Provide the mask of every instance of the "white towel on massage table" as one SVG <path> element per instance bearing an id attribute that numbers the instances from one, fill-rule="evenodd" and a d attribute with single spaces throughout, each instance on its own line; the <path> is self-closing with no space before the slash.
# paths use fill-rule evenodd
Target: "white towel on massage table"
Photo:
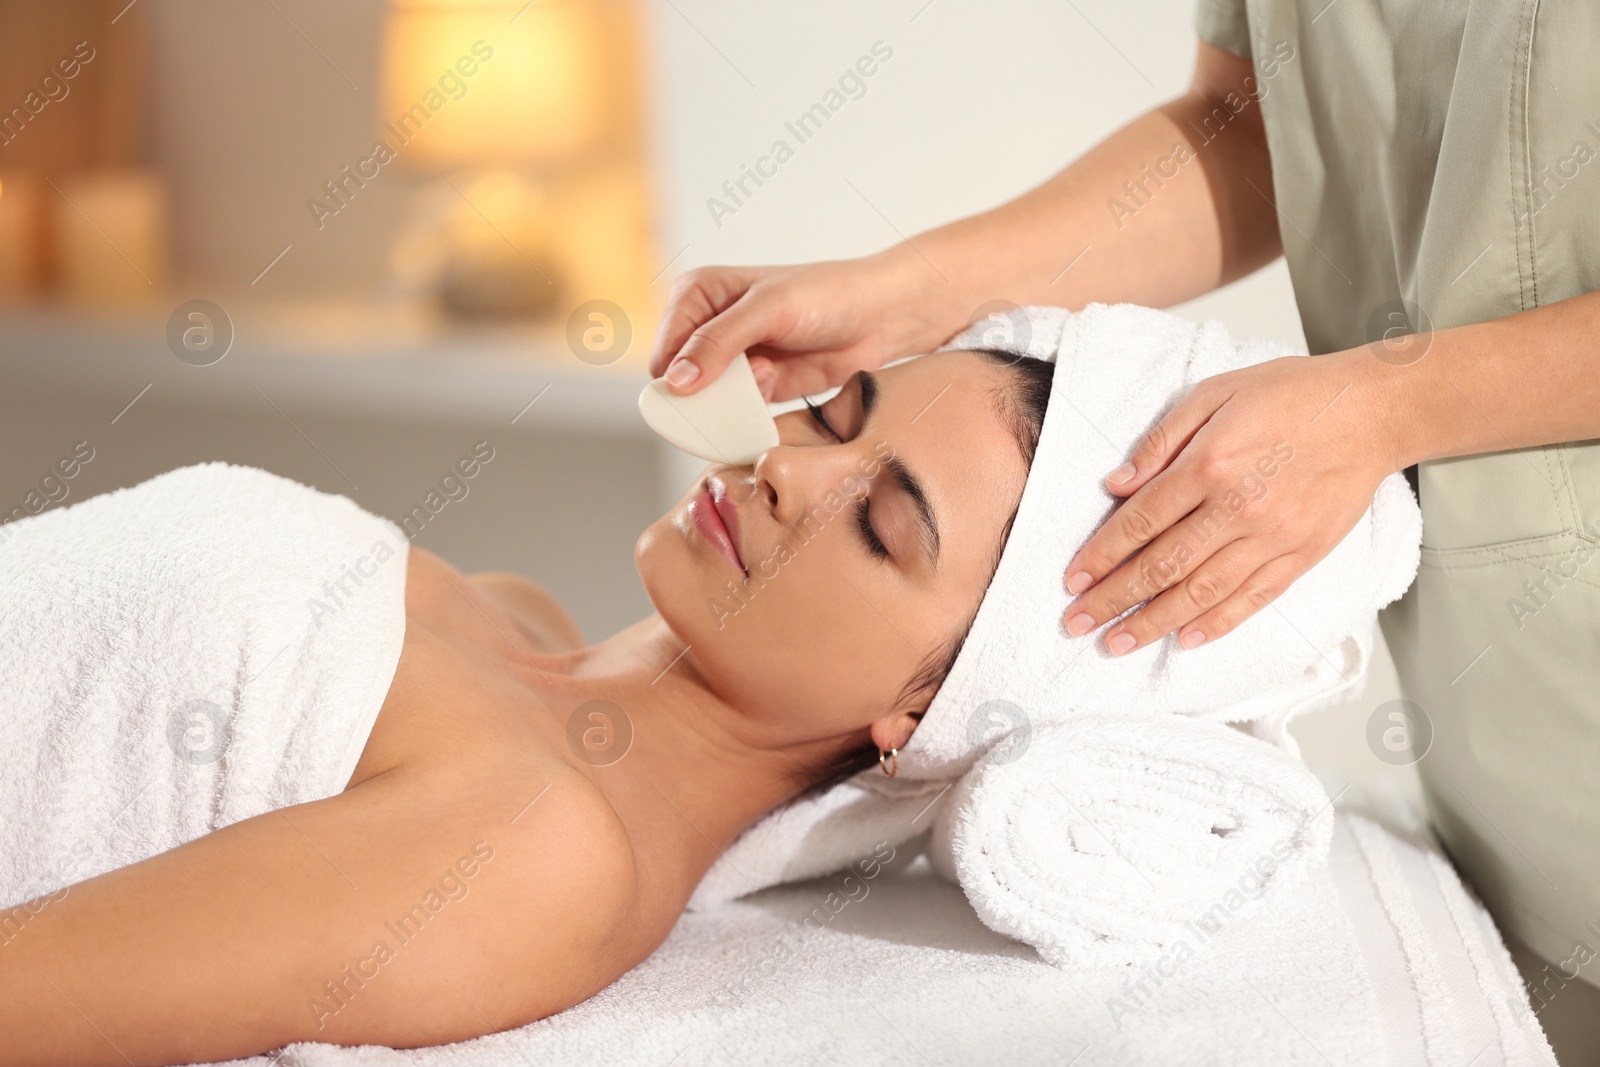
<path id="1" fill-rule="evenodd" d="M 399 529 L 350 502 L 258 469 L 210 463 L 171 471 L 140 484 L 0 527 L 0 738 L 0 905 L 16 905 L 99 873 L 144 859 L 243 818 L 340 793 L 353 771 L 392 679 L 403 639 L 407 540 Z"/>
<path id="2" fill-rule="evenodd" d="M 603 992 L 553 1018 L 472 1041 L 411 1051 L 305 1043 L 228 1067 L 498 1067 L 520 1064 L 604 1064 L 608 1067 L 789 1067 L 802 1064 L 1135 1067 L 1554 1067 L 1555 1061 L 1493 923 L 1463 888 L 1425 828 L 1394 831 L 1341 811 L 1329 861 L 1275 917 L 1195 930 L 1170 955 L 1144 969 L 1059 969 L 979 923 L 957 888 L 906 862 L 915 845 L 904 845 L 889 869 L 863 863 L 847 874 L 769 889 L 707 913 L 687 913 L 658 952 Z"/>

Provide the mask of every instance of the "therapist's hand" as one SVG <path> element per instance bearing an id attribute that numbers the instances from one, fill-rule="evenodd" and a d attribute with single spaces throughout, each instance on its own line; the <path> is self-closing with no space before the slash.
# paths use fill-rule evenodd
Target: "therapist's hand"
<path id="1" fill-rule="evenodd" d="M 1081 636 L 1143 601 L 1149 602 L 1106 631 L 1106 647 L 1123 655 L 1177 630 L 1180 645 L 1191 648 L 1223 636 L 1270 603 L 1333 548 L 1358 521 L 1385 475 L 1402 468 L 1394 425 L 1403 417 L 1383 386 L 1382 364 L 1365 348 L 1323 356 L 1282 358 L 1204 380 L 1147 435 L 1125 466 L 1109 474 L 1106 486 L 1126 498 L 1069 563 L 1065 577 L 1069 592 L 1080 594 L 1068 607 L 1063 621 L 1071 635 Z"/>
<path id="2" fill-rule="evenodd" d="M 664 376 L 675 393 L 693 393 L 716 378 L 742 350 L 749 353 L 752 371 L 769 402 L 814 394 L 842 383 L 858 369 L 874 369 L 894 359 L 934 349 L 965 325 L 965 319 L 949 319 L 949 307 L 957 306 L 928 266 L 893 251 L 863 258 L 792 266 L 742 267 L 710 266 L 688 271 L 674 285 L 649 363 L 651 376 Z"/>

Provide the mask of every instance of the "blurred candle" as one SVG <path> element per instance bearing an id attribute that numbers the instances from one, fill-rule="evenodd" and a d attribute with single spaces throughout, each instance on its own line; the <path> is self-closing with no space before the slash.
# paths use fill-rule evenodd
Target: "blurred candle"
<path id="1" fill-rule="evenodd" d="M 36 175 L 20 171 L 0 172 L 0 301 L 20 302 L 36 297 L 40 283 L 42 226 L 41 190 L 46 188 Z"/>
<path id="2" fill-rule="evenodd" d="M 166 277 L 167 202 L 164 184 L 156 174 L 136 171 L 116 171 L 76 175 L 56 181 L 59 191 L 54 211 L 59 289 L 64 298 L 79 303 L 105 305 L 130 305 L 148 302 L 162 295 Z"/>

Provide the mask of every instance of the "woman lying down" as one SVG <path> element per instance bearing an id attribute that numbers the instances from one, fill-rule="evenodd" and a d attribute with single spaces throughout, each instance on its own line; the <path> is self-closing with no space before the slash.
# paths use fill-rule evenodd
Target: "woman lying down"
<path id="1" fill-rule="evenodd" d="M 505 574 L 464 574 L 351 504 L 253 469 L 206 464 L 7 526 L 0 554 L 8 698 L 0 712 L 8 749 L 0 793 L 0 1064 L 165 1064 L 242 1057 L 303 1040 L 410 1047 L 467 1039 L 555 1014 L 604 988 L 660 946 L 709 866 L 748 824 L 799 794 L 861 770 L 904 747 L 950 666 L 993 575 L 1028 473 L 1050 392 L 1051 363 L 951 350 L 857 376 L 825 404 L 778 417 L 780 441 L 750 466 L 715 466 L 636 542 L 636 565 L 657 613 L 588 646 L 564 609 L 534 583 Z"/>

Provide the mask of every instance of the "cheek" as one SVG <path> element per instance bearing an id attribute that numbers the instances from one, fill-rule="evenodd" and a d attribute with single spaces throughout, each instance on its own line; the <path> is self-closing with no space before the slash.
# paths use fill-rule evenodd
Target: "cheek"
<path id="1" fill-rule="evenodd" d="M 669 627 L 692 648 L 698 667 L 719 694 L 747 713 L 790 724 L 801 738 L 855 730 L 885 712 L 946 633 L 950 606 L 934 596 L 908 592 L 886 565 L 867 559 L 840 516 L 804 538 L 791 531 L 782 542 L 769 545 L 752 561 L 749 582 L 698 553 L 669 515 L 648 526 L 635 543 L 635 561 L 648 596 Z"/>
<path id="2" fill-rule="evenodd" d="M 881 713 L 895 698 L 921 662 L 912 645 L 920 644 L 924 620 L 914 600 L 880 564 L 868 560 L 850 540 L 849 531 L 837 526 L 796 547 L 790 559 L 766 568 L 772 576 L 740 603 L 727 601 L 737 611 L 722 632 L 758 645 L 751 653 L 763 661 L 772 686 L 796 691 L 812 718 L 848 720 L 850 729 L 858 725 L 862 711 Z"/>
<path id="3" fill-rule="evenodd" d="M 700 668 L 721 695 L 749 713 L 790 722 L 807 734 L 855 729 L 893 700 L 914 668 L 911 649 L 883 616 L 894 619 L 904 608 L 882 590 L 875 590 L 876 608 L 850 585 L 865 592 L 871 571 L 864 561 L 849 559 L 850 544 L 829 528 L 804 541 L 791 534 L 782 544 L 769 546 L 750 564 L 752 575 L 748 582 L 729 572 L 692 568 L 668 556 L 670 530 L 659 546 L 649 545 L 650 530 L 639 540 L 648 558 L 640 570 L 658 610 L 677 635 L 693 646 Z"/>
<path id="4" fill-rule="evenodd" d="M 821 621 L 822 629 L 801 627 L 795 619 L 778 617 L 781 606 L 756 600 L 721 630 L 708 628 L 693 647 L 699 668 L 718 694 L 748 715 L 777 725 L 785 736 L 804 740 L 854 731 L 883 713 L 898 695 L 907 673 L 901 671 L 893 654 L 861 616 L 845 617 L 838 613 Z"/>

